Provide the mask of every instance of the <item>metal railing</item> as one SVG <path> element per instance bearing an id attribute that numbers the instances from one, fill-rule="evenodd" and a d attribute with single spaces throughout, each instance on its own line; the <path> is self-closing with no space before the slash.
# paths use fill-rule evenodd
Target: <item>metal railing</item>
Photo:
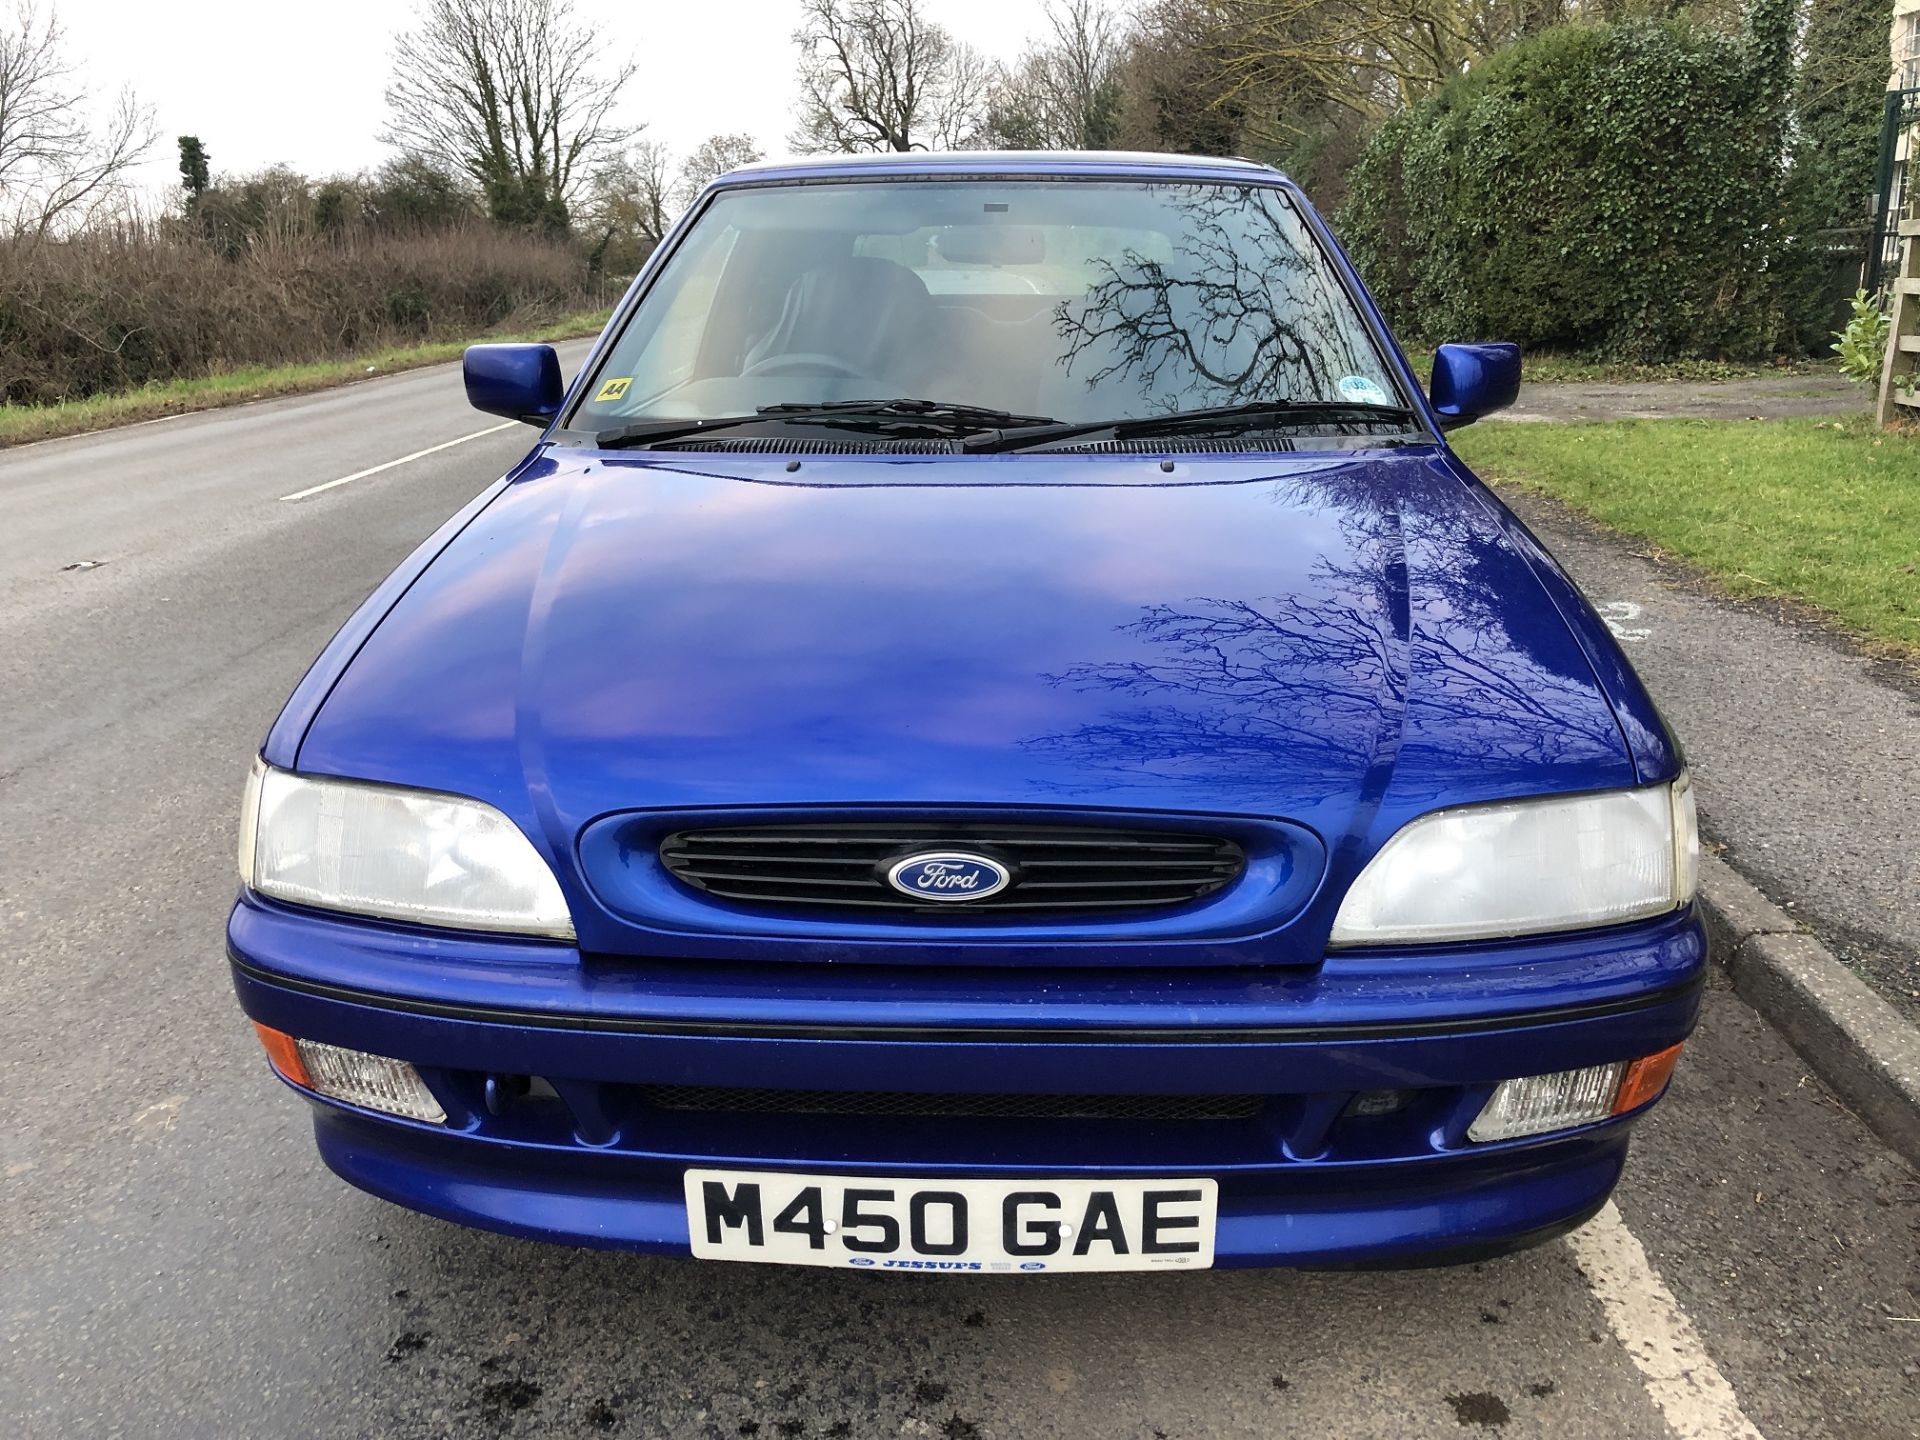
<path id="1" fill-rule="evenodd" d="M 1908 139 L 1903 148 L 1903 137 L 1920 125 L 1920 83 L 1887 91 L 1876 181 L 1876 203 L 1874 227 L 1870 239 L 1864 286 L 1870 294 L 1877 294 L 1896 269 L 1899 257 L 1899 225 L 1912 198 L 1913 161 L 1920 139 Z"/>

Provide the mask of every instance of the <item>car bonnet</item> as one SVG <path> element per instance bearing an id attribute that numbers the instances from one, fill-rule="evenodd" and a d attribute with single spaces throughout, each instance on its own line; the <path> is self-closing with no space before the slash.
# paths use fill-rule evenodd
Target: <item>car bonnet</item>
<path id="1" fill-rule="evenodd" d="M 1287 817 L 1336 846 L 1443 804 L 1634 784 L 1634 763 L 1588 659 L 1507 518 L 1433 446 L 1341 454 L 1196 458 L 1173 465 L 1135 456 L 817 457 L 800 464 L 734 456 L 549 450 L 504 488 L 404 591 L 340 675 L 303 737 L 299 768 L 474 795 L 495 803 L 562 853 L 592 817 L 634 807 L 890 805 L 1099 808 Z"/>

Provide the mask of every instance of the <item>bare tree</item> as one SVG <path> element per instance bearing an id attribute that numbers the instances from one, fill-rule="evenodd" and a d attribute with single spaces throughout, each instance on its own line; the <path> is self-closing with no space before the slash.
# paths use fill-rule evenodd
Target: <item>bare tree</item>
<path id="1" fill-rule="evenodd" d="M 657 245 L 669 227 L 673 215 L 671 161 L 667 147 L 660 141 L 644 140 L 628 146 L 596 167 L 578 207 L 580 226 L 589 243 L 589 264 L 595 269 L 617 274 L 633 272 Z"/>
<path id="2" fill-rule="evenodd" d="M 750 135 L 742 133 L 714 134 L 699 144 L 682 165 L 675 190 L 681 209 L 691 204 L 705 186 L 719 176 L 739 167 L 765 158 Z"/>
<path id="3" fill-rule="evenodd" d="M 996 144 L 1029 149 L 1112 149 L 1118 141 L 1121 88 L 1119 72 L 1127 41 L 1120 20 L 1099 0 L 1050 0 L 1044 11 L 1051 36 L 1032 46 L 999 80 L 991 108 L 990 127 Z"/>
<path id="4" fill-rule="evenodd" d="M 582 207 L 584 221 L 591 227 L 629 232 L 654 244 L 663 237 L 674 216 L 672 162 L 668 146 L 657 140 L 640 140 L 603 161 L 593 172 Z"/>
<path id="5" fill-rule="evenodd" d="M 1426 97 L 1481 59 L 1517 39 L 1591 10 L 1602 14 L 1610 3 L 1659 11 L 1669 0 L 1518 0 L 1206 0 L 1201 7 L 1213 19 L 1212 54 L 1231 98 L 1254 102 L 1270 99 L 1276 91 L 1332 102 L 1363 123 L 1373 123 Z"/>
<path id="6" fill-rule="evenodd" d="M 648 139 L 628 146 L 596 167 L 578 209 L 582 232 L 590 239 L 589 260 L 613 272 L 633 268 L 658 244 L 677 215 L 686 208 L 710 180 L 738 166 L 763 158 L 749 135 L 735 133 L 710 136 L 676 169 L 666 144 Z"/>
<path id="7" fill-rule="evenodd" d="M 988 116 L 999 68 L 988 56 L 960 42 L 952 42 L 948 61 L 928 97 L 926 109 L 929 144 L 923 148 L 950 150 L 980 148 L 989 142 Z"/>
<path id="8" fill-rule="evenodd" d="M 802 151 L 853 153 L 965 148 L 976 143 L 984 129 L 991 82 L 991 66 L 922 13 L 917 0 L 802 0 L 802 25 L 793 36 L 800 51 L 798 125 L 789 142 Z"/>
<path id="9" fill-rule="evenodd" d="M 1227 93 L 1228 81 L 1221 75 L 1217 59 L 1223 7 L 1231 0 L 1146 0 L 1133 13 L 1119 68 L 1119 141 L 1121 148 L 1226 155 L 1237 152 L 1245 119 L 1246 102 Z"/>
<path id="10" fill-rule="evenodd" d="M 671 157 L 665 143 L 657 141 L 645 141 L 634 147 L 632 154 L 633 196 L 639 216 L 638 228 L 644 236 L 656 243 L 664 236 L 674 217 L 671 211 Z"/>
<path id="11" fill-rule="evenodd" d="M 151 112 L 123 88 L 101 125 L 88 121 L 89 94 L 64 54 L 64 35 L 54 9 L 42 14 L 31 0 L 20 0 L 10 23 L 0 20 L 0 220 L 15 233 L 39 236 L 82 225 L 95 213 L 124 197 L 126 174 L 158 139 Z"/>
<path id="12" fill-rule="evenodd" d="M 401 36 L 396 45 L 392 78 L 386 93 L 390 116 L 382 139 L 460 170 L 477 183 L 495 220 L 565 230 L 569 208 L 597 167 L 635 133 L 615 120 L 615 107 L 635 68 L 632 60 L 610 65 L 594 26 L 576 19 L 571 0 L 424 0 L 417 27 Z"/>

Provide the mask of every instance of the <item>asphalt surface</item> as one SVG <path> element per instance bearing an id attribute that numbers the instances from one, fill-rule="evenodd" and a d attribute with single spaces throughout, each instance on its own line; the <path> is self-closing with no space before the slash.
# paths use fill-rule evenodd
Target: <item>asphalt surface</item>
<path id="1" fill-rule="evenodd" d="M 1692 381 L 1536 383 L 1524 385 L 1517 404 L 1489 418 L 1497 422 L 1568 422 L 1658 418 L 1773 419 L 1864 412 L 1870 403 L 1867 390 L 1836 373 L 1817 372 L 1758 376 L 1730 381 Z"/>
<path id="2" fill-rule="evenodd" d="M 326 393 L 0 453 L 0 1028 L 0 1427 L 13 1436 L 1211 1436 L 1900 1437 L 1920 1434 L 1920 1182 L 1828 1097 L 1753 1012 L 1718 985 L 1669 1099 L 1643 1127 L 1617 1209 L 1571 1239 L 1477 1267 L 1388 1274 L 1231 1273 L 964 1281 L 693 1264 L 561 1249 L 475 1234 L 390 1207 L 336 1183 L 314 1158 L 303 1108 L 272 1082 L 229 994 L 219 932 L 231 896 L 233 819 L 246 761 L 298 674 L 355 602 L 427 532 L 516 457 L 531 432 L 503 430 L 293 503 L 278 498 L 486 428 L 445 367 Z M 1877 893 L 1841 864 L 1802 863 L 1795 797 L 1772 764 L 1806 768 L 1812 752 L 1747 738 L 1819 709 L 1801 742 L 1828 750 L 1880 744 L 1890 767 L 1913 732 L 1905 693 L 1817 639 L 1778 635 L 1578 536 L 1550 534 L 1598 599 L 1641 605 L 1650 634 L 1633 650 L 1689 739 L 1713 828 L 1735 851 L 1785 855 L 1780 874 L 1850 916 Z M 1801 661 L 1807 642 L 1833 669 L 1783 672 L 1747 718 L 1721 666 L 1747 646 Z M 1861 792 L 1833 797 L 1834 835 L 1883 824 L 1866 769 Z M 1885 716 L 1888 739 L 1855 736 L 1860 714 Z"/>

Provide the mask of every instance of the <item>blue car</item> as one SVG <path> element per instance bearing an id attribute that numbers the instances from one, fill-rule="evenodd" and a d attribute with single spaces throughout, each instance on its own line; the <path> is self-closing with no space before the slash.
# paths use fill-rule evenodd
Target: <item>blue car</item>
<path id="1" fill-rule="evenodd" d="M 1239 160 L 1027 153 L 864 157 L 755 166 L 712 184 L 647 264 L 570 389 L 547 346 L 475 346 L 465 360 L 471 401 L 539 428 L 536 446 L 383 582 L 321 655 L 272 727 L 247 786 L 228 948 L 236 991 L 278 1075 L 311 1104 L 321 1157 L 344 1180 L 405 1207 L 514 1236 L 728 1261 L 980 1273 L 1413 1263 L 1492 1254 L 1566 1232 L 1602 1206 L 1695 1021 L 1704 979 L 1693 801 L 1679 748 L 1603 624 L 1541 545 L 1449 451 L 1445 432 L 1513 401 L 1520 368 L 1511 345 L 1442 345 L 1424 391 L 1322 219 L 1282 174 Z"/>

